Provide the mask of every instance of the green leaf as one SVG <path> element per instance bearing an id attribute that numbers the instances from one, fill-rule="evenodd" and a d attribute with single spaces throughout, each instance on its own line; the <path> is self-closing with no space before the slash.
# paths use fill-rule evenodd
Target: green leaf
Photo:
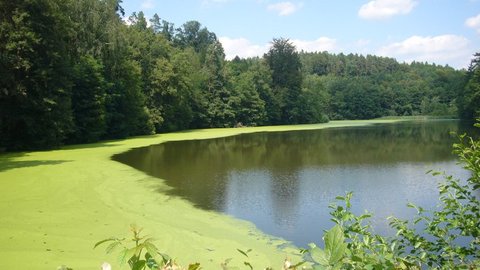
<path id="1" fill-rule="evenodd" d="M 132 267 L 131 270 L 140 270 L 144 269 L 146 262 L 145 260 L 140 260 L 136 262 L 135 262 Z"/>
<path id="2" fill-rule="evenodd" d="M 372 214 L 367 212 L 367 213 L 361 215 L 359 218 L 361 220 L 372 217 Z"/>
<path id="3" fill-rule="evenodd" d="M 253 270 L 253 266 L 248 262 L 244 262 L 244 263 L 247 267 L 248 265 L 250 269 Z"/>
<path id="4" fill-rule="evenodd" d="M 363 243 L 367 246 L 369 246 L 370 242 L 370 237 L 367 235 L 366 234 L 363 238 Z"/>
<path id="5" fill-rule="evenodd" d="M 427 254 L 426 252 L 422 252 L 420 256 L 420 259 L 423 259 L 421 260 L 425 259 L 425 258 Z"/>
<path id="6" fill-rule="evenodd" d="M 147 252 L 145 255 L 146 263 L 147 267 L 149 267 L 151 269 L 158 269 L 159 267 L 159 266 L 155 259 Z"/>
<path id="7" fill-rule="evenodd" d="M 125 248 L 120 254 L 119 258 L 120 264 L 125 264 L 128 260 L 132 259 L 132 258 L 135 254 L 136 248 L 133 248 L 129 249 Z"/>
<path id="8" fill-rule="evenodd" d="M 397 244 L 397 242 L 393 242 L 390 247 L 391 251 L 394 251 Z"/>
<path id="9" fill-rule="evenodd" d="M 162 257 L 163 261 L 164 265 L 165 264 L 172 259 L 171 258 L 169 255 L 161 253 L 157 253 Z"/>
<path id="10" fill-rule="evenodd" d="M 196 263 L 194 264 L 190 264 L 188 268 L 188 270 L 198 270 L 202 267 L 200 267 L 200 263 Z"/>
<path id="11" fill-rule="evenodd" d="M 106 253 L 109 254 L 119 246 L 121 245 L 121 242 L 117 241 L 110 243 L 105 250 Z"/>
<path id="12" fill-rule="evenodd" d="M 324 266 L 328 266 L 329 264 L 329 257 L 324 250 L 321 249 L 315 246 L 310 250 L 310 254 L 313 260 L 317 263 Z"/>
<path id="13" fill-rule="evenodd" d="M 96 243 L 95 242 L 94 248 L 95 248 L 100 245 L 107 242 L 113 241 L 117 241 L 117 238 L 107 238 L 109 239 L 105 239 L 100 241 Z"/>
<path id="14" fill-rule="evenodd" d="M 248 254 L 246 254 L 252 251 L 251 249 L 250 249 L 246 251 L 243 251 L 239 249 L 236 250 L 245 256 L 248 257 Z"/>
<path id="15" fill-rule="evenodd" d="M 336 225 L 325 234 L 325 251 L 329 256 L 329 262 L 332 266 L 343 258 L 347 248 L 344 235 L 342 228 L 338 225 Z"/>
<path id="16" fill-rule="evenodd" d="M 157 248 L 153 243 L 149 242 L 144 242 L 144 246 L 148 253 L 152 254 L 156 254 L 158 253 L 158 249 Z"/>
<path id="17" fill-rule="evenodd" d="M 306 263 L 307 262 L 304 261 L 300 262 L 294 265 L 290 266 L 289 270 L 290 269 L 296 269 L 300 266 Z"/>
<path id="18" fill-rule="evenodd" d="M 305 254 L 309 252 L 309 250 L 308 249 L 304 249 L 300 248 L 299 251 L 300 254 Z"/>

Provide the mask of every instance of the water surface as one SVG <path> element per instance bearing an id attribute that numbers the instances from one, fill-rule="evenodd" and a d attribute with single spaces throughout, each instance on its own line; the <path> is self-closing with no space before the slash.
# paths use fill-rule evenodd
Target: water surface
<path id="1" fill-rule="evenodd" d="M 311 242 L 320 242 L 324 230 L 332 226 L 328 206 L 337 196 L 349 191 L 354 191 L 353 205 L 356 212 L 361 213 L 366 209 L 374 213 L 373 224 L 378 233 L 389 234 L 386 217 L 392 215 L 403 218 L 411 217 L 415 212 L 405 206 L 408 201 L 427 207 L 434 207 L 437 203 L 437 183 L 443 179 L 424 174 L 430 169 L 440 170 L 466 179 L 467 173 L 456 162 L 451 146 L 455 139 L 449 132 L 464 132 L 467 126 L 457 121 L 428 121 L 306 131 L 258 133 L 215 139 L 171 142 L 132 150 L 114 157 L 118 161 L 125 163 L 148 174 L 165 180 L 172 189 L 168 191 L 171 195 L 183 197 L 202 209 L 218 211 L 253 222 L 258 228 L 269 234 L 284 238 L 302 247 Z"/>

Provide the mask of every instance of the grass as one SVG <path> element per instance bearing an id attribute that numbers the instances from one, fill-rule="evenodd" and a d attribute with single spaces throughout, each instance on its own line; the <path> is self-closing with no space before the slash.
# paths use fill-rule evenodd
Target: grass
<path id="1" fill-rule="evenodd" d="M 102 249 L 93 249 L 94 243 L 107 237 L 128 235 L 129 224 L 136 223 L 157 240 L 155 244 L 165 253 L 176 256 L 181 265 L 199 261 L 205 269 L 219 269 L 220 263 L 229 258 L 233 258 L 229 266 L 243 265 L 243 257 L 236 250 L 254 250 L 249 254 L 251 263 L 258 268 L 269 266 L 279 269 L 287 255 L 294 262 L 298 249 L 281 239 L 266 235 L 259 231 L 250 223 L 221 214 L 197 209 L 185 200 L 156 192 L 156 190 L 170 188 L 161 181 L 110 159 L 112 155 L 134 148 L 175 140 L 204 139 L 256 132 L 302 130 L 365 125 L 377 123 L 388 123 L 396 120 L 381 119 L 364 121 L 334 121 L 325 124 L 286 126 L 215 129 L 198 130 L 141 137 L 86 145 L 68 146 L 58 150 L 38 152 L 8 153 L 0 155 L 0 269 L 26 269 L 53 270 L 63 263 L 74 269 L 97 269 L 102 262 L 107 261 L 113 265 L 113 269 L 120 269 L 116 255 L 106 255 Z"/>

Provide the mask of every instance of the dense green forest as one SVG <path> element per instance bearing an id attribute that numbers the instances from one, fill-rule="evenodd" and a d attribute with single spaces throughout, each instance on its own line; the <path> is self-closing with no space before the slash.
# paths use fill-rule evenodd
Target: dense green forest
<path id="1" fill-rule="evenodd" d="M 156 15 L 148 23 L 143 12 L 134 13 L 125 20 L 120 0 L 0 0 L 0 121 L 0 149 L 14 150 L 52 148 L 68 143 L 84 143 L 107 139 L 195 128 L 313 123 L 324 122 L 330 119 L 364 119 L 387 116 L 422 115 L 455 116 L 471 119 L 480 116 L 480 54 L 475 55 L 469 70 L 456 70 L 450 67 L 424 63 L 401 64 L 394 59 L 367 55 L 299 52 L 287 38 L 274 39 L 268 53 L 259 58 L 226 60 L 222 46 L 215 34 L 196 21 L 190 21 L 178 27 Z"/>

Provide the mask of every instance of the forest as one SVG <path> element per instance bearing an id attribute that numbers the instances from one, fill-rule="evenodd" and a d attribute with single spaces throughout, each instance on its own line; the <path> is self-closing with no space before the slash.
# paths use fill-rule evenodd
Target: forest
<path id="1" fill-rule="evenodd" d="M 480 53 L 474 54 L 469 70 L 457 70 L 451 67 L 425 63 L 399 63 L 396 59 L 379 56 L 322 52 L 299 52 L 288 38 L 273 39 L 269 50 L 263 57 L 226 60 L 222 45 L 216 35 L 198 21 L 189 21 L 178 27 L 156 15 L 147 21 L 143 12 L 133 13 L 127 18 L 119 0 L 20 0 L 12 1 L 0 0 L 0 115 L 0 149 L 4 151 L 55 148 L 65 144 L 89 143 L 107 139 L 199 128 L 317 123 L 343 119 L 368 119 L 386 116 L 426 115 L 472 119 L 480 116 Z"/>

